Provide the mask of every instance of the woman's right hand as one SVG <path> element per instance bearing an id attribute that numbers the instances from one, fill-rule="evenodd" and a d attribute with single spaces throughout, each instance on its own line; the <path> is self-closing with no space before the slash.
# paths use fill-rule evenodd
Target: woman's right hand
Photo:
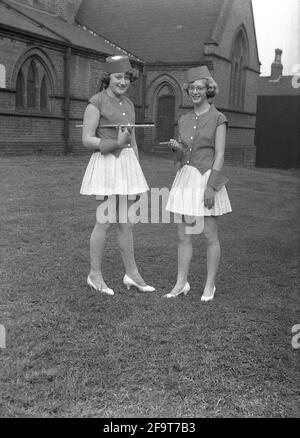
<path id="1" fill-rule="evenodd" d="M 122 148 L 131 147 L 131 134 L 128 129 L 128 128 L 123 126 L 119 126 L 118 130 L 118 134 L 117 141 L 119 148 L 124 149 Z"/>
<path id="2" fill-rule="evenodd" d="M 170 148 L 171 148 L 173 152 L 178 151 L 182 151 L 182 146 L 179 142 L 174 139 L 170 139 L 169 142 Z"/>

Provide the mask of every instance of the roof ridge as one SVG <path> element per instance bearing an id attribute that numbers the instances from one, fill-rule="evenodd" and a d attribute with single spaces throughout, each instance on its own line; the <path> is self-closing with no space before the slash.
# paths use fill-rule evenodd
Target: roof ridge
<path id="1" fill-rule="evenodd" d="M 42 32 L 52 39 L 64 45 L 74 48 L 87 48 L 104 56 L 107 56 L 120 53 L 120 48 L 110 42 L 102 36 L 96 33 L 83 28 L 77 21 L 71 22 L 66 21 L 59 16 L 53 14 L 45 13 L 37 9 L 31 8 L 22 8 L 24 6 L 11 0 L 0 0 L 0 5 L 18 17 L 18 20 L 32 27 L 31 33 L 32 32 L 39 36 L 41 31 Z M 135 62 L 139 62 L 138 58 L 133 55 L 131 56 Z"/>
<path id="2" fill-rule="evenodd" d="M 2 0 L 2 3 L 11 9 L 27 18 L 30 21 L 35 24 L 39 27 L 45 28 L 46 30 L 56 36 L 57 36 L 66 42 L 70 44 L 71 44 L 71 41 L 62 35 L 52 29 L 43 23 L 40 22 L 34 18 L 30 16 L 29 16 L 17 7 L 18 3 L 13 2 L 13 0 Z M 33 9 L 36 13 L 36 9 L 32 8 Z"/>
<path id="3" fill-rule="evenodd" d="M 109 44 L 114 48 L 121 51 L 125 54 L 130 56 L 136 60 L 140 62 L 145 63 L 145 61 L 141 59 L 129 51 L 119 46 L 115 43 L 103 35 L 102 35 L 95 31 L 89 28 L 85 25 L 80 24 L 75 21 L 74 25 L 75 24 L 80 28 L 85 31 L 89 32 L 91 35 L 96 36 L 103 39 L 105 42 Z"/>

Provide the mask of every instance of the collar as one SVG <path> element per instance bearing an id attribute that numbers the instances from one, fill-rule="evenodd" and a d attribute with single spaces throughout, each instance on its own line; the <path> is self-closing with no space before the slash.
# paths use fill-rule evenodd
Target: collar
<path id="1" fill-rule="evenodd" d="M 188 113 L 189 117 L 196 118 L 204 117 L 205 116 L 212 113 L 212 112 L 216 111 L 215 105 L 212 103 L 211 102 L 209 110 L 204 113 L 203 113 L 198 116 L 196 114 L 194 109 Z"/>
<path id="2" fill-rule="evenodd" d="M 103 91 L 106 95 L 109 98 L 119 103 L 123 103 L 124 101 L 124 97 L 119 98 L 115 96 L 111 96 L 108 92 L 107 89 L 104 89 Z"/>

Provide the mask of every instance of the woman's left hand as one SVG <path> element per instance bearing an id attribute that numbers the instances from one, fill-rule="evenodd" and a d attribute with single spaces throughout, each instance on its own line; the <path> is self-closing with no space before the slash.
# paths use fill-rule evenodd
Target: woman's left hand
<path id="1" fill-rule="evenodd" d="M 209 210 L 213 208 L 215 201 L 215 192 L 213 188 L 211 187 L 206 187 L 206 189 L 204 193 L 204 206 L 209 209 Z"/>
<path id="2" fill-rule="evenodd" d="M 182 151 L 182 146 L 179 142 L 174 139 L 170 139 L 169 141 L 169 145 L 173 152 L 178 151 Z"/>

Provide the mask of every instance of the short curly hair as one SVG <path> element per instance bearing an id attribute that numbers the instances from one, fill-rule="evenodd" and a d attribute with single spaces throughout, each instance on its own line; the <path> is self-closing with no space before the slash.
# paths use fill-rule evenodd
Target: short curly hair
<path id="1" fill-rule="evenodd" d="M 110 81 L 110 74 L 104 71 L 102 71 L 99 76 L 100 91 L 101 91 L 108 88 Z M 133 68 L 128 71 L 125 74 L 129 79 L 131 83 L 137 80 L 139 76 L 139 72 L 137 69 Z"/>
<path id="2" fill-rule="evenodd" d="M 214 98 L 219 91 L 219 89 L 218 85 L 212 77 L 208 77 L 206 78 L 201 78 L 201 80 L 205 81 L 205 85 L 207 89 L 206 95 L 208 99 Z M 185 90 L 188 95 L 189 93 L 189 86 L 192 84 L 190 83 L 184 83 L 183 85 L 183 89 Z"/>

